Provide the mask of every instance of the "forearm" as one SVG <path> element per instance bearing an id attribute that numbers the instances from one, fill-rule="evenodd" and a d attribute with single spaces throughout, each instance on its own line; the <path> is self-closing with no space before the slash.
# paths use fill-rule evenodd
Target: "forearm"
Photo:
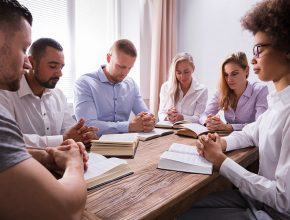
<path id="1" fill-rule="evenodd" d="M 64 207 L 68 212 L 73 213 L 76 218 L 76 219 L 80 219 L 83 210 L 85 205 L 87 195 L 86 184 L 83 176 L 84 176 L 83 166 L 76 164 L 72 164 L 67 167 L 62 178 L 58 180 L 61 185 L 62 185 L 64 193 L 63 196 L 63 200 L 66 201 L 62 204 L 66 207 Z"/>
<path id="2" fill-rule="evenodd" d="M 46 149 L 41 150 L 36 149 L 32 149 L 28 147 L 27 149 L 28 151 L 32 156 L 32 157 L 40 163 L 49 170 L 54 170 L 56 167 L 52 165 L 52 162 L 48 154 L 45 150 Z"/>

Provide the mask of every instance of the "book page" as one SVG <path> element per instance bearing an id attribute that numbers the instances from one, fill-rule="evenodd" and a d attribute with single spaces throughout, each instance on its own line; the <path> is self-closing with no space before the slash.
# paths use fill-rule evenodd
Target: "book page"
<path id="1" fill-rule="evenodd" d="M 203 132 L 207 132 L 208 130 L 205 126 L 195 123 L 189 123 L 181 125 L 183 126 L 183 127 L 195 132 L 197 135 L 198 135 Z"/>
<path id="2" fill-rule="evenodd" d="M 155 128 L 150 132 L 141 132 L 137 133 L 138 138 L 139 137 L 143 137 L 146 138 L 148 137 L 159 136 L 163 134 L 170 134 L 174 132 L 172 131 L 174 130 L 170 129 Z"/>
<path id="3" fill-rule="evenodd" d="M 204 158 L 203 157 L 198 155 L 199 154 L 188 154 L 166 151 L 161 155 L 160 159 L 164 159 L 181 162 L 187 164 L 194 165 L 202 167 L 212 167 L 212 163 L 208 161 Z"/>
<path id="4" fill-rule="evenodd" d="M 174 124 L 169 121 L 160 121 L 156 123 L 157 126 L 161 126 L 172 127 L 173 125 Z"/>
<path id="5" fill-rule="evenodd" d="M 173 152 L 181 153 L 186 154 L 191 154 L 200 156 L 198 155 L 200 154 L 198 154 L 196 146 L 186 145 L 185 144 L 173 143 L 170 147 L 168 151 Z"/>
<path id="6" fill-rule="evenodd" d="M 93 153 L 89 153 L 88 169 L 87 170 L 84 175 L 85 180 L 87 180 L 93 177 L 99 176 L 100 175 L 120 165 L 121 164 L 127 163 L 126 160 L 121 159 L 117 158 L 111 158 L 107 159 L 107 158 L 99 154 Z"/>
<path id="7" fill-rule="evenodd" d="M 99 141 L 118 142 L 132 142 L 136 141 L 137 137 L 137 133 L 125 133 L 121 134 L 106 134 L 102 135 L 99 139 Z"/>

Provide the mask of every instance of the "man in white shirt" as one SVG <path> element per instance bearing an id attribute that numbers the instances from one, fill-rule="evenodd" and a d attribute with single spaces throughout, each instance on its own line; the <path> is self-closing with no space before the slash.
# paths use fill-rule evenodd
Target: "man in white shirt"
<path id="1" fill-rule="evenodd" d="M 59 79 L 62 75 L 62 69 L 64 66 L 64 56 L 62 46 L 54 40 L 49 38 L 41 38 L 33 43 L 29 51 L 29 60 L 32 66 L 31 70 L 23 76 L 20 82 L 20 88 L 17 92 L 4 91 L 0 91 L 0 101 L 3 106 L 7 108 L 18 124 L 23 135 L 25 143 L 29 146 L 47 147 L 58 146 L 65 140 L 70 139 L 88 144 L 93 139 L 97 138 L 96 133 L 97 129 L 93 126 L 89 127 L 84 124 L 84 120 L 82 117 L 77 123 L 72 117 L 66 99 L 62 91 L 55 87 Z"/>

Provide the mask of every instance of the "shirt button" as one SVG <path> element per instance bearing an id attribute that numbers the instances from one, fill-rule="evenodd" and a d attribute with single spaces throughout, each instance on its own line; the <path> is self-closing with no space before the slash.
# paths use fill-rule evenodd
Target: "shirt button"
<path id="1" fill-rule="evenodd" d="M 46 129 L 49 130 L 49 128 Z"/>
<path id="2" fill-rule="evenodd" d="M 46 113 L 44 113 L 43 116 L 46 116 Z"/>

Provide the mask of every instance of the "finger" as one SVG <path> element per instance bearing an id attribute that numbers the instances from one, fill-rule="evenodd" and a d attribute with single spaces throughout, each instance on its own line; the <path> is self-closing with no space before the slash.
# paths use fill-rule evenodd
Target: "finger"
<path id="1" fill-rule="evenodd" d="M 73 128 L 77 130 L 81 128 L 83 126 L 85 122 L 84 118 L 80 118 L 80 120 L 71 128 Z"/>
<path id="2" fill-rule="evenodd" d="M 68 139 L 64 141 L 63 142 L 61 145 L 66 145 L 75 144 L 76 142 L 72 139 Z"/>
<path id="3" fill-rule="evenodd" d="M 83 134 L 81 133 L 87 132 L 88 128 L 88 126 L 84 125 L 81 127 L 79 127 L 78 132 L 78 134 Z"/>

